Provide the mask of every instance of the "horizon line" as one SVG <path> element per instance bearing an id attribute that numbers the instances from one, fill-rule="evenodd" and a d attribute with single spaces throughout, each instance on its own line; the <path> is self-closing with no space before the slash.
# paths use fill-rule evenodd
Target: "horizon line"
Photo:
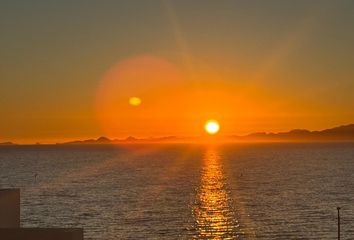
<path id="1" fill-rule="evenodd" d="M 63 140 L 55 140 L 47 142 L 43 141 L 33 141 L 29 142 L 13 141 L 0 140 L 0 145 L 8 145 L 12 144 L 17 145 L 40 145 L 38 144 L 46 145 L 65 144 L 67 143 L 82 142 L 83 145 L 85 141 L 97 141 L 103 138 L 111 142 L 109 144 L 115 144 L 133 142 L 157 142 L 178 142 L 185 143 L 198 142 L 208 142 L 213 141 L 226 142 L 250 142 L 250 140 L 243 139 L 242 141 L 233 139 L 230 141 L 230 138 L 245 138 L 257 134 L 263 134 L 267 136 L 272 135 L 291 133 L 297 131 L 301 131 L 309 133 L 319 133 L 323 131 L 345 127 L 350 127 L 354 126 L 354 123 L 348 123 L 350 124 L 339 125 L 334 127 L 317 130 L 310 130 L 302 128 L 294 128 L 287 131 L 273 132 L 260 131 L 247 133 L 242 135 L 233 134 L 223 135 L 216 135 L 212 136 L 208 135 L 200 136 L 189 136 L 167 135 L 163 135 L 143 137 L 136 137 L 131 135 L 124 137 L 119 138 L 115 137 L 107 137 L 103 135 L 96 137 L 82 138 L 78 140 L 79 137 L 75 138 L 60 138 Z M 257 140 L 253 139 L 254 142 L 286 142 L 290 140 L 290 139 L 271 141 Z M 170 140 L 174 139 L 175 141 Z"/>

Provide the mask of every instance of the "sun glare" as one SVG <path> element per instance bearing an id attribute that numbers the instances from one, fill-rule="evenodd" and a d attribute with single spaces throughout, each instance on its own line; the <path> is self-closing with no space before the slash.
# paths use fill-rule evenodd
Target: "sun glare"
<path id="1" fill-rule="evenodd" d="M 130 97 L 129 100 L 129 104 L 133 106 L 139 106 L 141 103 L 141 99 L 138 97 Z"/>
<path id="2" fill-rule="evenodd" d="M 217 133 L 219 131 L 220 127 L 218 122 L 214 120 L 210 120 L 206 122 L 205 127 L 205 131 L 208 133 L 212 135 Z"/>

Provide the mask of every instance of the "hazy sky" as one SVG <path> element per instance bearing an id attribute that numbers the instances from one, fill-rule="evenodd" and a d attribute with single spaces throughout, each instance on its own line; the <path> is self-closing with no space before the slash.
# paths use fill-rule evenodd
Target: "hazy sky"
<path id="1" fill-rule="evenodd" d="M 225 1 L 196 0 L 192 1 L 156 1 L 152 0 L 100 1 L 17 1 L 0 1 L 0 142 L 9 140 L 21 142 L 50 141 L 106 135 L 112 137 L 170 135 L 197 135 L 201 132 L 196 129 L 206 117 L 220 119 L 225 135 L 246 133 L 256 131 L 281 131 L 293 128 L 320 129 L 354 122 L 354 1 L 270 1 Z M 111 133 L 104 125 L 109 121 L 100 119 L 102 109 L 107 109 L 98 97 L 107 72 L 121 63 L 129 68 L 146 64 L 157 70 L 165 63 L 180 73 L 183 84 L 174 91 L 147 79 L 141 88 L 145 91 L 157 87 L 144 95 L 154 98 L 154 103 L 145 98 L 142 105 L 137 108 L 144 112 L 144 124 L 130 125 L 135 119 L 143 119 L 128 109 L 132 106 L 117 107 L 117 112 L 124 114 L 125 118 Z M 108 94 L 123 96 L 126 88 L 119 85 Z M 185 101 L 167 100 L 166 95 L 182 97 Z M 188 102 L 194 102 L 196 95 L 200 104 L 189 106 Z M 120 84 L 132 86 L 123 79 L 117 79 Z M 175 111 L 165 113 L 165 109 L 175 107 Z M 145 70 L 138 70 L 142 76 L 146 74 Z M 170 106 L 158 103 L 170 101 Z M 160 121 L 166 124 L 159 129 Z M 188 110 L 180 113 L 185 105 Z M 223 90 L 228 97 L 222 96 Z"/>

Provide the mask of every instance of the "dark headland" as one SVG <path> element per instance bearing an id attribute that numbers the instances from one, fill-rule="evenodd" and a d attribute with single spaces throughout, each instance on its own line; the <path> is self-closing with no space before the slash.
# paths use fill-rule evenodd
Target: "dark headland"
<path id="1" fill-rule="evenodd" d="M 294 141 L 323 142 L 354 141 L 354 124 L 348 124 L 350 125 L 345 125 L 319 131 L 311 131 L 304 129 L 295 129 L 288 132 L 270 133 L 261 132 L 257 133 L 253 133 L 245 136 L 234 136 L 234 138 L 239 140 L 254 141 Z"/>

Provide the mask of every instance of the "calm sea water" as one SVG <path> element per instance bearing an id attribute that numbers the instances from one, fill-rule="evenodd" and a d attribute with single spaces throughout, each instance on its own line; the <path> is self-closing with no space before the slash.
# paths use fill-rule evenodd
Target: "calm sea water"
<path id="1" fill-rule="evenodd" d="M 233 144 L 218 146 L 184 145 L 79 146 L 0 146 L 0 187 L 12 187 L 21 188 L 22 227 L 83 227 L 87 239 L 335 239 L 337 228 L 337 206 L 342 206 L 342 239 L 354 239 L 354 144 Z"/>

